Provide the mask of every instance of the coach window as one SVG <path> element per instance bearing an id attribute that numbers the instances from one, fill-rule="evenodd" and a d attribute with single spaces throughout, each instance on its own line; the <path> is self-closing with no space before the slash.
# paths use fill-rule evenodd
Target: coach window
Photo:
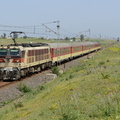
<path id="1" fill-rule="evenodd" d="M 54 54 L 56 57 L 57 53 L 57 49 L 54 49 Z"/>
<path id="2" fill-rule="evenodd" d="M 66 53 L 68 53 L 68 48 L 66 48 Z"/>
<path id="3" fill-rule="evenodd" d="M 62 48 L 58 49 L 58 55 L 61 55 L 62 53 L 62 49 L 60 49 Z"/>
<path id="4" fill-rule="evenodd" d="M 66 53 L 68 53 L 68 48 L 66 48 Z"/>

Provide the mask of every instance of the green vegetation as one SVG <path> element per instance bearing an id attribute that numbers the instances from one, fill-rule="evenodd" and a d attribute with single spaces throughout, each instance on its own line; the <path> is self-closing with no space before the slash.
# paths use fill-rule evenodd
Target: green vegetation
<path id="1" fill-rule="evenodd" d="M 20 38 L 17 38 L 16 41 L 18 43 L 27 43 L 31 42 L 36 43 L 44 43 L 51 42 L 55 42 L 55 40 L 49 40 L 38 38 L 28 38 L 24 39 Z M 1 45 L 14 44 L 12 39 L 0 39 L 0 43 Z"/>
<path id="2" fill-rule="evenodd" d="M 19 87 L 18 85 L 18 90 L 24 93 L 30 92 L 31 90 L 29 87 L 22 83 L 20 83 Z"/>
<path id="3" fill-rule="evenodd" d="M 56 66 L 53 66 L 51 69 L 52 73 L 58 75 L 60 75 L 59 70 L 60 69 Z"/>
<path id="4" fill-rule="evenodd" d="M 0 108 L 0 120 L 23 120 L 21 119 L 28 120 L 119 120 L 120 118 L 120 62 L 120 44 L 116 44 L 113 46 L 105 49 L 105 50 L 95 53 L 95 56 L 89 59 L 81 60 L 78 66 L 71 68 L 65 72 L 57 78 L 41 86 L 40 86 L 34 90 L 32 90 L 24 95 L 24 97 L 14 101 Z"/>
<path id="5" fill-rule="evenodd" d="M 20 43 L 27 43 L 31 42 L 36 43 L 54 43 L 58 41 L 56 39 L 52 39 L 38 38 L 26 38 L 22 37 L 24 38 L 16 38 L 16 42 L 19 44 Z M 95 41 L 100 42 L 104 45 L 106 45 L 106 43 L 112 43 L 115 41 L 113 40 L 96 39 L 91 39 L 87 40 L 89 39 L 85 39 L 81 42 L 88 41 L 95 42 L 93 41 L 97 42 Z M 2 45 L 13 44 L 13 40 L 10 38 L 6 38 L 4 39 L 0 38 L 0 45 Z M 61 39 L 60 42 L 66 42 L 64 43 L 69 42 L 70 42 L 71 39 L 70 38 L 68 39 L 64 38 L 66 39 Z M 74 43 L 76 39 L 77 42 L 78 40 L 79 42 L 80 38 L 72 38 Z"/>

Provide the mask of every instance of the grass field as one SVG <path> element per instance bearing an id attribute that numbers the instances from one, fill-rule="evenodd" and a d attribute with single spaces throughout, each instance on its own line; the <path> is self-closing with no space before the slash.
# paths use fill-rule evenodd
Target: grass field
<path id="1" fill-rule="evenodd" d="M 38 43 L 51 43 L 58 42 L 58 40 L 52 39 L 47 40 L 47 39 L 33 38 L 28 38 L 24 39 L 20 38 L 17 38 L 16 41 L 18 43 L 31 43 L 29 42 Z M 0 45 L 4 45 L 13 44 L 13 40 L 11 39 L 0 39 Z M 100 42 L 104 45 L 107 43 L 111 43 L 115 41 L 111 40 L 107 40 L 95 39 L 92 39 L 88 40 L 93 42 L 95 41 Z M 68 40 L 60 40 L 60 42 L 71 42 Z M 83 42 L 86 41 L 88 41 L 86 38 Z"/>
<path id="2" fill-rule="evenodd" d="M 71 68 L 62 74 L 57 77 L 56 79 L 44 84 L 33 90 L 29 90 L 29 88 L 27 93 L 24 93 L 24 97 L 22 97 L 19 99 L 9 103 L 1 108 L 0 109 L 0 120 L 119 120 L 120 118 L 120 62 L 120 43 L 101 51 L 97 52 L 94 57 L 88 58 L 90 59 L 81 60 L 78 66 L 73 68 Z M 20 89 L 25 89 L 30 87 L 28 86 L 24 87 Z"/>
<path id="3" fill-rule="evenodd" d="M 36 43 L 40 43 L 43 42 L 41 43 L 51 42 L 55 42 L 55 40 L 49 40 L 37 38 L 33 38 L 21 39 L 19 38 L 15 40 L 17 41 L 15 42 L 20 43 L 27 43 L 31 42 Z M 0 44 L 2 45 L 13 44 L 13 40 L 11 39 L 0 39 Z"/>

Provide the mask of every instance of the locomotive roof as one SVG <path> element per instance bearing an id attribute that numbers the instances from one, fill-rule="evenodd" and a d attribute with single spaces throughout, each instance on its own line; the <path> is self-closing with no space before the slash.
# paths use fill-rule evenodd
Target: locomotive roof
<path id="1" fill-rule="evenodd" d="M 2 45 L 1 44 L 0 48 L 8 49 L 6 48 L 11 48 L 12 49 L 13 48 L 18 49 L 16 48 L 21 49 L 25 49 L 23 48 L 28 49 L 34 49 L 32 48 L 36 49 L 34 48 L 38 49 L 38 47 L 41 48 L 41 47 L 44 48 L 42 47 L 46 48 L 47 47 L 48 49 L 49 45 L 45 43 L 20 43 L 22 44 L 17 44 L 16 46 L 16 44 Z"/>
<path id="2" fill-rule="evenodd" d="M 16 46 L 29 47 L 37 47 L 44 46 L 48 46 L 48 44 L 44 43 L 23 43 L 19 44 L 15 45 L 17 44 L 10 44 L 10 46 Z"/>
<path id="3" fill-rule="evenodd" d="M 80 42 L 76 43 L 46 43 L 52 48 L 56 48 L 65 47 L 78 46 L 84 45 L 82 46 L 87 45 L 98 44 L 98 42 Z"/>

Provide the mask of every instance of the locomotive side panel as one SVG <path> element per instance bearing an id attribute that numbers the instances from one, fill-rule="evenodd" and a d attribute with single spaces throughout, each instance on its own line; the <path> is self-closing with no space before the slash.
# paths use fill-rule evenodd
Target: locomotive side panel
<path id="1" fill-rule="evenodd" d="M 51 61 L 50 50 L 50 48 L 48 47 L 39 47 L 35 48 L 31 48 L 30 50 L 30 48 L 26 50 L 25 60 L 26 62 L 25 66 L 23 68 L 29 67 L 41 64 L 46 63 Z"/>

